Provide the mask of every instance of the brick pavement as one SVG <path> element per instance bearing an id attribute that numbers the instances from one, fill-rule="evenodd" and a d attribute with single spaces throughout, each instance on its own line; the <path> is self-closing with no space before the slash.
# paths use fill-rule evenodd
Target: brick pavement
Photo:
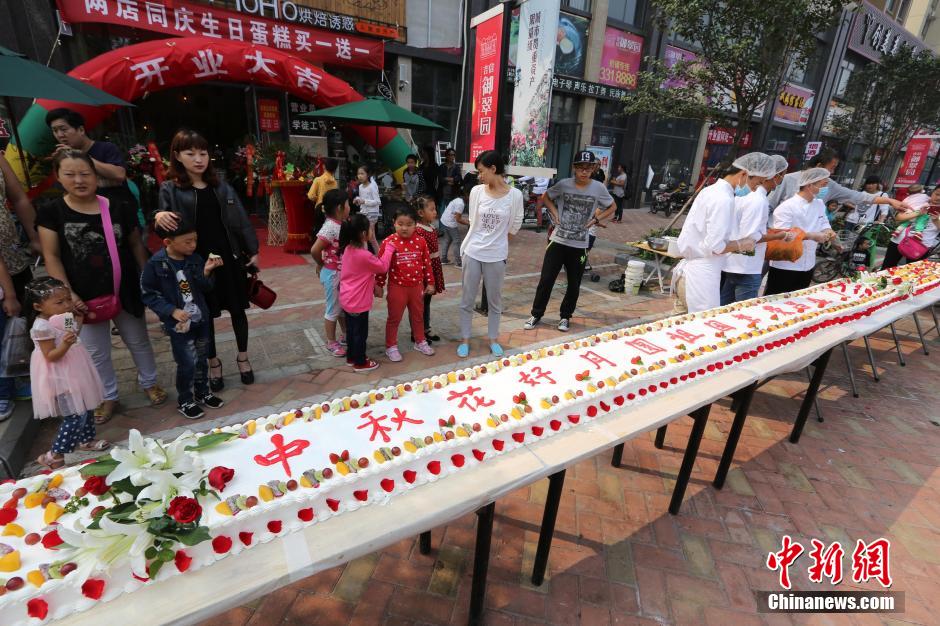
<path id="1" fill-rule="evenodd" d="M 850 348 L 862 398 L 852 399 L 841 355 L 834 355 L 819 398 L 826 422 L 809 421 L 798 446 L 785 440 L 806 384 L 802 375 L 780 377 L 757 392 L 725 488 L 719 493 L 710 486 L 731 422 L 727 400 L 714 405 L 681 515 L 671 516 L 666 511 L 690 425 L 687 419 L 670 426 L 665 450 L 654 449 L 652 434 L 627 442 L 622 468 L 613 469 L 606 454 L 569 468 L 545 584 L 537 588 L 528 583 L 548 481 L 518 490 L 497 503 L 485 618 L 487 624 L 931 624 L 940 606 L 935 582 L 940 572 L 940 475 L 937 471 L 940 436 L 935 355 L 923 356 L 909 320 L 899 324 L 908 366 L 899 368 L 888 333 L 879 333 L 872 342 L 883 382 L 872 382 L 861 345 Z M 467 622 L 475 517 L 471 515 L 434 530 L 432 555 L 420 555 L 416 540 L 402 541 L 382 551 L 310 577 L 205 622 L 209 624 L 463 624 Z M 768 551 L 779 550 L 783 533 L 807 544 L 811 538 L 843 542 L 850 553 L 856 539 L 890 538 L 894 589 L 906 593 L 906 612 L 894 615 L 758 615 L 752 591 L 777 589 L 776 575 L 762 566 Z M 319 330 L 319 305 L 285 308 L 253 318 L 252 351 L 274 346 L 254 359 L 260 383 L 248 388 L 230 385 L 225 412 L 270 410 L 305 398 L 357 385 L 373 386 L 398 377 L 417 376 L 416 367 L 444 368 L 453 361 L 453 343 L 446 342 L 433 358 L 408 353 L 403 364 L 384 363 L 372 376 L 355 376 L 319 354 L 309 358 L 313 345 L 296 340 L 295 349 L 305 361 L 285 357 L 284 337 L 301 329 Z M 667 310 L 667 300 L 654 297 L 626 298 L 605 292 L 614 268 L 606 267 L 601 283 L 585 283 L 599 293 L 584 292 L 572 333 Z M 560 336 L 550 325 L 528 333 L 520 329 L 534 290 L 534 278 L 518 278 L 510 290 L 502 341 L 517 348 Z M 184 421 L 170 409 L 130 408 L 107 429 L 117 439 L 128 426 L 152 432 L 178 427 Z M 301 268 L 267 273 L 281 295 L 280 306 L 319 299 L 319 285 Z M 537 273 L 542 236 L 526 232 L 513 247 L 511 274 Z M 434 308 L 438 331 L 448 339 L 454 333 L 456 290 L 450 291 Z M 601 237 L 624 240 L 665 219 L 644 213 L 627 214 L 641 227 L 614 226 Z M 817 589 L 807 581 L 805 556 L 791 572 L 796 589 Z M 596 266 L 612 262 L 614 247 L 603 243 L 591 259 Z M 380 323 L 373 322 L 373 339 L 380 337 Z M 839 589 L 875 587 L 843 583 Z M 449 268 L 446 280 L 457 281 L 455 269 Z M 940 345 L 934 333 L 930 343 L 935 353 Z"/>

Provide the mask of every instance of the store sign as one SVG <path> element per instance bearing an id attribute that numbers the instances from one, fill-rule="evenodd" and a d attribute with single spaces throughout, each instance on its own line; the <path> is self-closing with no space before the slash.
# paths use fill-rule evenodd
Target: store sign
<path id="1" fill-rule="evenodd" d="M 498 5 L 473 19 L 471 26 L 476 28 L 474 58 L 474 79 L 469 160 L 473 161 L 483 151 L 496 149 L 496 125 L 498 106 L 498 92 L 501 58 L 503 17 L 503 7 Z"/>
<path id="2" fill-rule="evenodd" d="M 813 104 L 815 92 L 786 82 L 778 95 L 774 110 L 774 121 L 796 125 L 805 126 L 808 121 Z"/>
<path id="3" fill-rule="evenodd" d="M 316 110 L 315 106 L 304 101 L 289 96 L 288 106 L 289 133 L 292 135 L 303 136 L 324 136 L 326 132 L 326 127 L 325 123 L 319 120 L 301 117 L 302 114 Z"/>
<path id="4" fill-rule="evenodd" d="M 553 76 L 552 81 L 552 89 L 558 91 L 575 94 L 592 96 L 596 98 L 611 100 L 620 100 L 628 95 L 629 90 L 627 89 L 605 85 L 584 80 L 560 76 Z"/>
<path id="5" fill-rule="evenodd" d="M 680 62 L 685 62 L 690 63 L 699 59 L 695 53 L 670 45 L 666 45 L 664 51 L 663 62 L 666 68 L 671 68 Z M 685 86 L 685 81 L 675 79 L 671 79 L 664 82 L 662 88 L 680 88 Z"/>
<path id="6" fill-rule="evenodd" d="M 520 7 L 520 16 L 516 63 L 516 81 L 513 96 L 512 120 L 509 163 L 518 166 L 544 167 L 548 132 L 553 70 L 556 60 L 556 50 L 560 45 L 559 37 L 572 37 L 570 32 L 560 26 L 560 0 L 526 0 Z"/>
<path id="7" fill-rule="evenodd" d="M 605 32 L 605 40 L 603 48 L 599 73 L 599 82 L 606 85 L 631 89 L 635 89 L 637 85 L 637 78 L 642 58 L 643 40 L 641 36 L 619 30 L 608 26 Z"/>
<path id="8" fill-rule="evenodd" d="M 584 149 L 594 154 L 597 160 L 599 170 L 603 171 L 605 178 L 609 178 L 611 173 L 612 148 L 608 146 L 588 146 Z"/>
<path id="9" fill-rule="evenodd" d="M 579 77 L 584 77 L 587 58 L 590 20 L 584 17 L 566 13 L 561 13 L 558 18 L 554 63 L 554 72 L 561 74 Z"/>
<path id="10" fill-rule="evenodd" d="M 806 143 L 804 154 L 804 159 L 807 160 L 811 159 L 819 153 L 822 147 L 822 142 L 818 141 L 810 141 Z"/>
<path id="11" fill-rule="evenodd" d="M 724 145 L 734 145 L 735 130 L 723 127 L 711 127 L 707 133 L 707 144 Z M 752 141 L 752 136 L 750 131 L 746 131 L 741 142 L 741 147 L 746 148 L 751 147 Z"/>
<path id="12" fill-rule="evenodd" d="M 280 132 L 281 128 L 281 116 L 280 101 L 275 99 L 267 98 L 258 98 L 257 103 L 260 130 L 263 132 Z"/>
<path id="13" fill-rule="evenodd" d="M 921 174 L 928 158 L 932 145 L 932 139 L 928 137 L 914 137 L 908 142 L 903 163 L 899 171 L 895 182 L 895 186 L 906 186 L 918 183 Z"/>
<path id="14" fill-rule="evenodd" d="M 904 27 L 893 20 L 881 10 L 865 2 L 862 7 L 863 11 L 857 12 L 847 46 L 852 50 L 871 60 L 878 61 L 883 54 L 894 54 L 902 47 L 911 47 L 918 51 L 926 48 L 925 44 L 907 31 Z"/>
<path id="15" fill-rule="evenodd" d="M 287 24 L 260 17 L 250 17 L 233 11 L 174 0 L 171 6 L 153 1 L 135 0 L 56 0 L 63 20 L 70 23 L 105 23 L 147 30 L 178 37 L 199 36 L 211 39 L 239 41 L 275 48 L 320 65 L 327 64 L 370 69 L 382 69 L 384 65 L 384 42 L 348 34 L 328 31 L 330 20 L 324 27 L 318 17 L 307 29 L 306 22 Z M 351 28 L 355 31 L 355 19 Z"/>

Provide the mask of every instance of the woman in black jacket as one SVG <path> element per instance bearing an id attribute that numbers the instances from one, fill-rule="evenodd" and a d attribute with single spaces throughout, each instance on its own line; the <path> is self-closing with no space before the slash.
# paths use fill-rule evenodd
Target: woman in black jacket
<path id="1" fill-rule="evenodd" d="M 155 215 L 155 223 L 167 229 L 175 227 L 178 214 L 195 224 L 198 236 L 197 251 L 204 259 L 214 254 L 224 258 L 224 264 L 214 273 L 215 287 L 207 299 L 213 318 L 219 318 L 223 309 L 230 313 L 238 351 L 236 362 L 242 383 L 250 384 L 255 381 L 248 355 L 248 323 L 245 310 L 249 307 L 247 265 L 257 269 L 258 253 L 258 239 L 234 188 L 218 177 L 212 166 L 208 140 L 192 130 L 179 130 L 171 141 L 169 179 L 161 185 L 159 196 L 159 209 Z M 216 392 L 224 387 L 222 364 L 217 355 L 213 323 L 207 354 L 210 368 L 210 388 Z"/>

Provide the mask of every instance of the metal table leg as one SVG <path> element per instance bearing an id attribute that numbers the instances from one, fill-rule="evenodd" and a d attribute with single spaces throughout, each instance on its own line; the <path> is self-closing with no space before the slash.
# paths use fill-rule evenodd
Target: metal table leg
<path id="1" fill-rule="evenodd" d="M 894 323 L 889 324 L 893 338 L 895 344 L 898 357 L 898 361 L 900 366 L 907 366 L 903 356 L 896 331 Z"/>
<path id="2" fill-rule="evenodd" d="M 531 581 L 536 586 L 540 586 L 544 580 L 544 575 L 547 567 L 549 554 L 563 488 L 565 476 L 565 469 L 559 472 L 549 476 L 549 485 L 536 553 Z"/>
<path id="3" fill-rule="evenodd" d="M 621 466 L 623 453 L 625 444 L 621 443 L 614 447 L 613 452 L 611 463 L 612 467 L 618 468 Z"/>
<path id="4" fill-rule="evenodd" d="M 880 380 L 877 369 L 874 359 L 873 352 L 871 348 L 868 336 L 863 337 L 869 361 L 872 371 L 873 378 L 875 382 L 879 382 Z"/>
<path id="5" fill-rule="evenodd" d="M 669 507 L 669 512 L 674 515 L 678 514 L 692 471 L 702 437 L 706 426 L 711 403 L 693 411 L 690 415 L 694 421 L 693 426 L 685 452 Z M 663 438 L 666 430 L 663 428 Z"/>
<path id="6" fill-rule="evenodd" d="M 824 422 L 824 419 L 819 408 L 818 399 L 814 398 L 813 402 L 815 411 L 817 415 L 817 419 L 820 423 Z M 807 373 L 808 382 L 812 382 L 812 371 L 809 366 L 805 368 L 806 375 Z"/>
<path id="7" fill-rule="evenodd" d="M 737 406 L 734 419 L 732 424 L 713 484 L 716 489 L 722 488 L 731 465 L 734 455 L 749 409 L 753 396 L 758 386 L 757 381 L 742 390 L 736 396 Z"/>
<path id="8" fill-rule="evenodd" d="M 469 618 L 470 624 L 480 624 L 484 607 L 486 582 L 491 543 L 495 506 L 495 501 L 477 510 L 478 524 L 473 566 Z"/>
<path id="9" fill-rule="evenodd" d="M 939 336 L 940 334 L 940 320 L 938 320 L 937 314 L 935 309 L 935 305 L 931 305 L 929 308 L 935 324 L 935 329 Z"/>
<path id="10" fill-rule="evenodd" d="M 921 342 L 923 351 L 925 355 L 929 355 L 929 352 L 925 337 L 920 324 L 918 316 L 916 310 L 912 315 L 915 325 L 917 331 Z"/>
<path id="11" fill-rule="evenodd" d="M 657 449 L 663 449 L 667 428 L 666 424 L 658 429 L 657 428 L 657 432 L 654 445 Z"/>
<path id="12" fill-rule="evenodd" d="M 851 384 L 853 397 L 858 399 L 859 395 L 853 370 L 847 348 L 848 342 L 843 342 L 842 349 Z"/>
<path id="13" fill-rule="evenodd" d="M 814 363 L 814 370 L 806 394 L 800 408 L 789 438 L 790 443 L 798 443 L 810 410 L 810 406 L 815 403 L 819 388 L 823 378 L 832 350 L 832 348 L 819 357 Z"/>
<path id="14" fill-rule="evenodd" d="M 431 531 L 427 531 L 419 534 L 419 552 L 424 555 L 430 554 L 431 550 Z"/>

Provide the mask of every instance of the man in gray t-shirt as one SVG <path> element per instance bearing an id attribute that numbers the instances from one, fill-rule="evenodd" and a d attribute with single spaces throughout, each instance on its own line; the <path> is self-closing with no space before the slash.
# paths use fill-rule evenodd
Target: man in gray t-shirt
<path id="1" fill-rule="evenodd" d="M 615 208 L 615 203 L 603 183 L 590 179 L 597 166 L 596 156 L 588 150 L 577 153 L 574 163 L 575 177 L 563 179 L 547 190 L 544 196 L 545 205 L 551 216 L 554 226 L 545 254 L 540 278 L 529 319 L 525 325 L 526 330 L 534 328 L 543 316 L 554 285 L 561 268 L 565 268 L 568 283 L 565 295 L 561 305 L 559 330 L 568 331 L 569 321 L 576 307 L 586 260 L 586 252 L 589 242 L 589 229 L 610 216 Z"/>

